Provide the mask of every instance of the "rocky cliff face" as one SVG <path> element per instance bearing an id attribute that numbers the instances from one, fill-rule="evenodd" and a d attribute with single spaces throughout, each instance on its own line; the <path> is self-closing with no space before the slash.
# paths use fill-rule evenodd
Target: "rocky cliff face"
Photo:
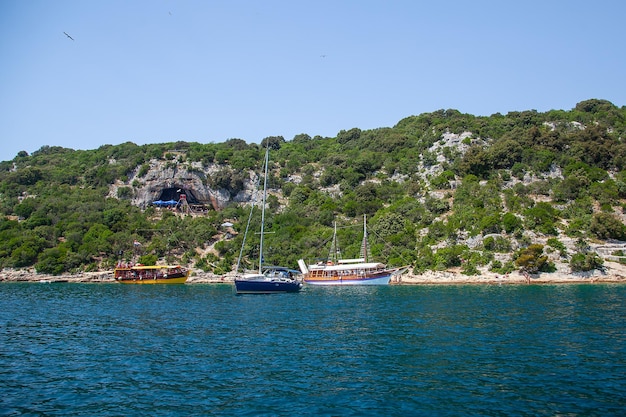
<path id="1" fill-rule="evenodd" d="M 251 202 L 256 192 L 255 187 L 257 175 L 253 172 L 249 173 L 245 181 L 243 190 L 234 195 L 225 189 L 212 189 L 209 185 L 210 176 L 220 170 L 219 166 L 213 164 L 208 167 L 203 167 L 201 163 L 179 163 L 152 159 L 149 164 L 149 169 L 140 176 L 141 167 L 137 167 L 129 177 L 127 182 L 118 181 L 110 186 L 109 196 L 116 198 L 129 198 L 132 204 L 142 208 L 146 208 L 152 205 L 155 200 L 179 200 L 181 193 L 185 195 L 190 205 L 201 205 L 218 211 L 231 201 L 242 202 Z M 131 188 L 131 193 L 120 191 L 125 188 Z"/>

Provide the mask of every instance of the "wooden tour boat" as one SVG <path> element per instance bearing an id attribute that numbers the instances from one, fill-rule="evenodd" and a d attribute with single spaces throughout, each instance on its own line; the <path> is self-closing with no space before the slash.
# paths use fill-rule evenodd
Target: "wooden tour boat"
<path id="1" fill-rule="evenodd" d="M 298 262 L 300 269 L 303 274 L 303 279 L 306 284 L 315 285 L 388 285 L 392 276 L 403 273 L 406 269 L 404 268 L 388 268 L 382 263 L 369 261 L 370 258 L 367 234 L 366 218 L 364 216 L 364 234 L 361 249 L 361 258 L 351 259 L 341 259 L 337 243 L 336 228 L 336 223 L 335 227 L 330 255 L 328 260 L 308 265 L 301 258 Z"/>
<path id="2" fill-rule="evenodd" d="M 190 273 L 189 270 L 178 265 L 154 265 L 148 266 L 139 264 L 135 265 L 123 264 L 118 264 L 114 271 L 114 277 L 116 281 L 126 284 L 181 284 L 185 283 Z"/>

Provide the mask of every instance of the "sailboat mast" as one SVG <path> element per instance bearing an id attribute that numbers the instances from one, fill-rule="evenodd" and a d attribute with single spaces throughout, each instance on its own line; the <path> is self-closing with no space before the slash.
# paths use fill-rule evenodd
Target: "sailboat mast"
<path id="1" fill-rule="evenodd" d="M 329 261 L 336 263 L 341 259 L 341 254 L 340 249 L 338 244 L 337 233 L 337 225 L 336 221 L 333 222 L 334 226 L 334 231 L 331 245 L 328 258 Z"/>
<path id="2" fill-rule="evenodd" d="M 364 213 L 364 231 L 362 247 L 362 256 L 365 262 L 369 262 L 368 257 L 369 250 L 368 246 L 367 231 L 366 219 L 366 215 Z"/>
<path id="3" fill-rule="evenodd" d="M 267 142 L 266 144 L 265 164 L 264 177 L 263 195 L 262 202 L 262 214 L 260 236 L 259 259 L 259 274 L 262 274 L 263 256 L 264 230 L 265 211 L 267 192 L 268 163 L 269 159 L 269 147 Z"/>

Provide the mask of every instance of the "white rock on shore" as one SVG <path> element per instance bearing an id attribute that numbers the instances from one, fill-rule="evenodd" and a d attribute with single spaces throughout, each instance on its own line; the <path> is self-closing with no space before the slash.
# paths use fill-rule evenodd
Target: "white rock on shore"
<path id="1" fill-rule="evenodd" d="M 462 274 L 459 269 L 453 269 L 446 271 L 427 271 L 422 275 L 404 274 L 398 280 L 391 284 L 409 285 L 422 284 L 534 284 L 567 283 L 576 283 L 621 282 L 626 283 L 626 265 L 614 262 L 605 262 L 605 270 L 601 271 L 597 270 L 588 272 L 572 273 L 566 273 L 559 271 L 552 273 L 543 273 L 526 276 L 517 271 L 507 274 L 498 274 L 482 270 L 480 275 L 470 276 Z"/>
<path id="2" fill-rule="evenodd" d="M 527 277 L 516 271 L 505 275 L 482 270 L 480 275 L 469 276 L 461 273 L 459 269 L 452 269 L 445 271 L 427 271 L 419 276 L 407 272 L 391 282 L 392 285 L 447 284 L 538 284 L 561 283 L 596 283 L 605 282 L 626 283 L 626 266 L 616 262 L 606 261 L 604 271 L 596 271 L 581 273 L 565 273 L 561 271 L 531 275 Z M 0 282 L 49 282 L 98 283 L 115 282 L 112 271 L 87 272 L 76 274 L 52 275 L 36 273 L 33 269 L 1 269 L 0 274 Z M 199 270 L 193 270 L 186 284 L 217 283 L 232 283 L 234 279 L 234 274 L 218 275 L 203 272 Z"/>

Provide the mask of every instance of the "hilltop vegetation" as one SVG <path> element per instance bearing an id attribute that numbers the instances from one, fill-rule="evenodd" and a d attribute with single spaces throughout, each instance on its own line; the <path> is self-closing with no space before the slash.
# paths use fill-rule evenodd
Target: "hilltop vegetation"
<path id="1" fill-rule="evenodd" d="M 129 142 L 85 152 L 46 145 L 31 155 L 21 151 L 12 161 L 0 162 L 0 268 L 34 268 L 38 271 L 55 274 L 112 268 L 119 259 L 140 258 L 142 262 L 173 261 L 222 275 L 234 269 L 249 208 L 242 196 L 255 172 L 260 172 L 264 145 L 271 148 L 270 194 L 266 225 L 268 230 L 266 262 L 296 267 L 297 258 L 311 259 L 325 255 L 333 221 L 338 221 L 342 254 L 355 258 L 359 252 L 362 217 L 367 214 L 373 256 L 392 265 L 411 265 L 415 272 L 456 268 L 472 275 L 485 268 L 503 273 L 518 269 L 530 272 L 554 270 L 556 259 L 578 272 L 602 267 L 603 260 L 588 247 L 590 242 L 626 240 L 624 217 L 626 193 L 626 110 L 604 100 L 591 99 L 577 104 L 573 110 L 526 111 L 480 117 L 446 109 L 405 118 L 392 127 L 367 130 L 356 128 L 341 131 L 333 138 L 301 134 L 288 141 L 281 137 L 266 137 L 259 146 L 236 138 L 220 143 L 177 142 L 139 146 Z M 195 216 L 131 204 L 143 178 L 156 160 L 165 166 L 199 172 L 206 186 L 231 198 L 224 207 Z M 252 238 L 245 252 L 245 260 L 255 262 L 255 243 Z M 232 230 L 223 227 L 224 222 L 233 222 Z"/>

